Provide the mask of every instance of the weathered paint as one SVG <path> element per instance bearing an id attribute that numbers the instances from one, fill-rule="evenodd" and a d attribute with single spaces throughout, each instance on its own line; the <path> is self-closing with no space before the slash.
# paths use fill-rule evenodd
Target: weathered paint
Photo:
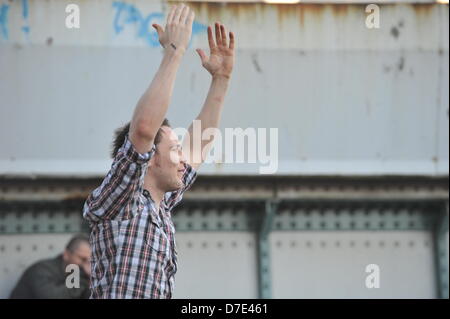
<path id="1" fill-rule="evenodd" d="M 433 3 L 411 4 L 380 4 L 381 14 L 380 29 L 366 29 L 365 4 L 329 4 L 271 5 L 259 3 L 216 3 L 190 2 L 197 15 L 193 38 L 180 70 L 168 116 L 174 126 L 187 126 L 201 108 L 209 83 L 209 77 L 201 67 L 194 48 L 207 46 L 205 27 L 219 20 L 237 35 L 237 55 L 235 71 L 223 114 L 222 127 L 279 127 L 279 174 L 360 175 L 400 174 L 411 175 L 448 175 L 448 6 Z M 65 7 L 70 1 L 0 1 L 0 26 L 0 102 L 2 111 L 0 130 L 1 141 L 0 174 L 102 175 L 110 165 L 108 157 L 112 131 L 131 117 L 134 106 L 156 70 L 161 55 L 151 23 L 163 23 L 170 4 L 157 1 L 80 1 L 81 29 L 65 29 Z M 259 164 L 212 164 L 202 167 L 202 172 L 209 174 L 258 174 Z M 114 3 L 127 8 L 116 21 L 118 10 Z"/>

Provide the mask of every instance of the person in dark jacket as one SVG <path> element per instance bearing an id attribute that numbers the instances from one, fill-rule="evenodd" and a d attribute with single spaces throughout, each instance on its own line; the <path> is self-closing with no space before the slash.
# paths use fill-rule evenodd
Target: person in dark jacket
<path id="1" fill-rule="evenodd" d="M 87 299 L 90 295 L 89 283 L 91 250 L 88 235 L 80 234 L 73 237 L 67 245 L 63 253 L 54 258 L 40 261 L 27 268 L 9 297 L 12 299 Z M 79 280 L 73 278 L 79 275 Z M 80 271 L 74 270 L 75 267 Z"/>

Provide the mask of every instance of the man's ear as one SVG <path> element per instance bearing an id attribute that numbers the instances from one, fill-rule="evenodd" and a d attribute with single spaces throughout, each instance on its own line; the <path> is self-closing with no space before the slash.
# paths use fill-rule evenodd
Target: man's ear
<path id="1" fill-rule="evenodd" d="M 158 151 L 156 151 L 154 155 L 151 159 L 151 165 L 158 167 L 161 167 L 162 155 L 159 149 Z"/>

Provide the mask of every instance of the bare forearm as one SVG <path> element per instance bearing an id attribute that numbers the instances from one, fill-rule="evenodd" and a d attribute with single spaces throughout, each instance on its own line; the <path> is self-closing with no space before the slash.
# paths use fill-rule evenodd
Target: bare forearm
<path id="1" fill-rule="evenodd" d="M 165 117 L 170 102 L 177 73 L 182 57 L 182 53 L 170 48 L 165 52 L 160 66 L 151 83 L 138 102 L 133 115 L 130 130 L 140 130 L 149 136 L 155 136 L 159 128 Z"/>
<path id="2" fill-rule="evenodd" d="M 213 78 L 205 101 L 202 109 L 196 119 L 201 125 L 201 133 L 209 128 L 218 128 L 220 122 L 221 114 L 226 94 L 229 84 L 229 78 L 220 77 L 216 78 Z M 209 151 L 210 144 L 214 137 L 210 135 L 209 139 L 202 139 L 201 136 L 195 136 L 193 130 L 194 132 L 193 122 L 188 129 L 188 136 L 189 140 L 184 140 L 183 145 L 184 148 L 189 147 L 190 151 L 189 162 L 195 169 L 205 160 L 201 156 L 202 152 L 204 154 Z M 201 138 L 201 142 L 194 142 L 194 138 Z M 197 149 L 199 145 L 201 149 Z M 208 145 L 208 149 L 204 149 L 207 147 Z"/>
<path id="3" fill-rule="evenodd" d="M 210 87 L 208 94 L 202 109 L 197 118 L 199 120 L 201 120 L 202 130 L 208 128 L 216 128 L 218 127 L 226 93 L 229 85 L 229 79 L 222 77 L 218 78 L 213 78 Z"/>
<path id="4" fill-rule="evenodd" d="M 233 32 L 229 32 L 229 39 L 224 25 L 217 22 L 215 24 L 215 40 L 213 36 L 212 27 L 208 26 L 207 30 L 208 36 L 208 42 L 211 56 L 207 56 L 202 49 L 196 49 L 199 55 L 203 66 L 212 76 L 212 82 L 206 99 L 202 109 L 195 122 L 191 124 L 188 130 L 188 134 L 183 142 L 183 148 L 190 151 L 187 157 L 188 162 L 195 168 L 199 167 L 204 160 L 209 151 L 216 133 L 216 129 L 218 128 L 225 97 L 228 87 L 234 63 L 234 51 L 235 41 Z M 201 123 L 201 132 L 197 132 L 198 128 L 197 120 Z M 194 133 L 201 133 L 201 136 L 195 136 Z M 205 139 L 202 138 L 204 133 L 206 133 Z"/>

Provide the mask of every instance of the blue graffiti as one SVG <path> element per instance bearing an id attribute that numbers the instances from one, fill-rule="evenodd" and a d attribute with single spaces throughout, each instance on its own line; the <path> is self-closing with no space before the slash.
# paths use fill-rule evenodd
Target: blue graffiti
<path id="1" fill-rule="evenodd" d="M 113 6 L 116 10 L 116 14 L 113 23 L 114 30 L 116 34 L 120 34 L 125 29 L 125 25 L 132 24 L 137 28 L 136 37 L 143 39 L 150 47 L 159 47 L 159 41 L 157 33 L 151 26 L 153 20 L 156 22 L 164 17 L 163 13 L 157 12 L 151 13 L 144 17 L 139 10 L 134 5 L 116 1 L 113 2 Z M 194 21 L 192 30 L 192 34 L 195 35 L 206 31 L 207 27 L 200 23 Z"/>
<path id="2" fill-rule="evenodd" d="M 29 12 L 28 7 L 28 0 L 22 0 L 22 15 L 26 23 L 26 25 L 22 27 L 22 31 L 24 32 L 26 36 L 28 36 L 30 31 L 30 28 L 28 24 L 28 16 Z"/>
<path id="3" fill-rule="evenodd" d="M 137 25 L 137 32 L 136 36 L 145 39 L 150 46 L 158 46 L 159 44 L 157 35 L 156 31 L 151 32 L 149 28 L 150 21 L 157 18 L 161 18 L 164 16 L 160 13 L 155 13 L 148 15 L 145 19 L 137 8 L 132 5 L 126 3 L 120 2 L 113 2 L 113 6 L 117 9 L 113 24 L 116 35 L 120 33 L 124 30 L 124 25 L 129 24 L 133 24 Z"/>
<path id="4" fill-rule="evenodd" d="M 0 27 L 1 33 L 5 39 L 8 39 L 8 24 L 7 20 L 8 16 L 9 6 L 5 4 L 2 4 L 0 8 Z"/>
<path id="5" fill-rule="evenodd" d="M 28 16 L 28 0 L 22 0 L 22 15 L 24 19 L 25 17 L 25 20 Z"/>
<path id="6" fill-rule="evenodd" d="M 207 28 L 207 26 L 203 24 L 199 23 L 195 21 L 193 23 L 192 30 L 192 34 L 195 35 L 201 33 L 206 32 Z"/>
<path id="7" fill-rule="evenodd" d="M 5 39 L 8 39 L 8 30 L 8 15 L 10 6 L 3 3 L 0 7 L 0 32 Z M 29 13 L 28 4 L 28 0 L 22 0 L 22 15 L 25 21 L 25 24 L 21 29 L 25 34 L 27 37 L 30 31 L 30 28 L 28 24 L 28 17 Z"/>

